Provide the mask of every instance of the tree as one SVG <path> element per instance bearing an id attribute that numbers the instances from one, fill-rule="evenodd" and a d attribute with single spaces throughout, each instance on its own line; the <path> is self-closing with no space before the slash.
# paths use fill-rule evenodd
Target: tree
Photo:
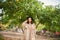
<path id="1" fill-rule="evenodd" d="M 37 18 L 37 14 L 38 16 L 40 12 L 39 12 L 42 8 L 42 3 L 37 2 L 39 1 L 33 0 L 18 0 L 20 1 L 12 0 L 6 0 L 6 2 L 2 2 L 2 4 L 0 6 L 2 6 L 4 10 L 5 14 L 4 12 L 3 18 L 3 22 L 2 20 L 3 24 L 5 24 L 5 26 L 7 26 L 11 24 L 15 24 L 16 25 L 20 24 L 25 20 L 27 16 L 29 16 L 33 17 L 33 18 L 36 24 L 36 21 L 35 21 Z"/>
<path id="2" fill-rule="evenodd" d="M 45 28 L 50 31 L 57 31 L 55 30 L 60 31 L 58 30 L 60 27 L 59 28 L 60 24 L 59 26 L 60 23 L 60 18 L 59 20 L 60 16 L 60 6 L 59 5 L 56 7 L 51 6 L 53 5 L 47 6 L 46 5 L 44 9 L 43 7 L 44 3 L 40 2 L 39 2 L 36 0 L 7 0 L 4 2 L 0 2 L 0 8 L 1 6 L 4 10 L 4 13 L 2 22 L 5 27 L 7 27 L 11 25 L 16 26 L 16 25 L 20 25 L 28 16 L 31 16 L 34 20 L 34 21 L 36 24 L 38 26 L 41 24 L 45 25 L 46 27 Z M 37 27 L 37 28 L 41 28 L 41 27 Z M 54 29 L 53 30 L 53 28 L 54 28 Z"/>

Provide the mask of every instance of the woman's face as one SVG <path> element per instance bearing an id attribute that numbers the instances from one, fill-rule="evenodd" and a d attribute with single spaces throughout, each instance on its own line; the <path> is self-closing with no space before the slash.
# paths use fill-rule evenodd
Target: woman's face
<path id="1" fill-rule="evenodd" d="M 32 18 L 28 18 L 29 23 L 31 23 L 32 22 Z"/>

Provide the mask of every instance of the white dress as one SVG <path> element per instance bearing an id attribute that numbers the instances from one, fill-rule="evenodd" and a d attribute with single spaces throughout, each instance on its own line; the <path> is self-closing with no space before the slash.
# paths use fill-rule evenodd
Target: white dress
<path id="1" fill-rule="evenodd" d="M 35 40 L 35 33 L 36 35 L 35 26 L 36 28 L 35 24 L 29 24 L 25 23 L 24 26 L 23 30 L 24 28 L 24 40 Z"/>

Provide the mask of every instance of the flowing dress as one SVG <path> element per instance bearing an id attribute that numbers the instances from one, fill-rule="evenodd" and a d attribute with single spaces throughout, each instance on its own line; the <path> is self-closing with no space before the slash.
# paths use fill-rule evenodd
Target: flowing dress
<path id="1" fill-rule="evenodd" d="M 23 27 L 24 35 L 24 40 L 35 40 L 35 36 L 36 32 L 35 29 L 36 27 L 34 23 L 32 24 L 23 23 Z"/>

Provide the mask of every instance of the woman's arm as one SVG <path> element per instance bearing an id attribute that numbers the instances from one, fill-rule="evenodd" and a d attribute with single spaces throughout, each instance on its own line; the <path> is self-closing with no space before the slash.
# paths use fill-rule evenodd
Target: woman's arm
<path id="1" fill-rule="evenodd" d="M 24 31 L 27 20 L 26 20 L 22 23 L 21 27 L 22 25 L 22 30 L 24 34 Z"/>

